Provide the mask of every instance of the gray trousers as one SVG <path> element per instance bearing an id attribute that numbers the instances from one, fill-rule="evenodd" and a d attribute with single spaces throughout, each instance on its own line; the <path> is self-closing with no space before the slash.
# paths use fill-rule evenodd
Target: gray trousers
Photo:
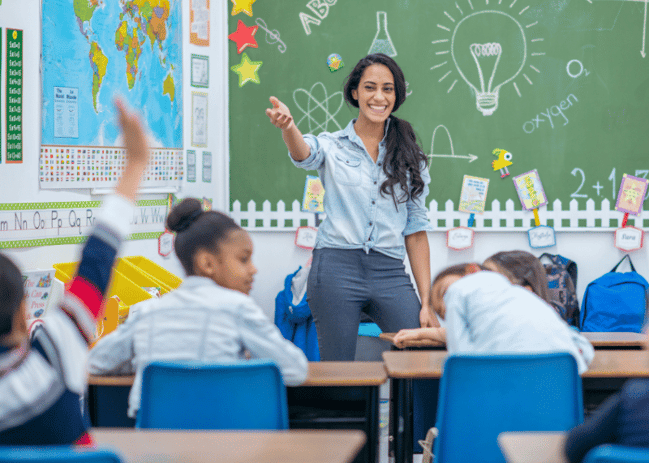
<path id="1" fill-rule="evenodd" d="M 314 250 L 312 264 L 308 279 L 307 300 L 315 321 L 321 360 L 328 361 L 354 361 L 361 312 L 365 312 L 384 332 L 396 332 L 401 329 L 419 327 L 419 313 L 421 305 L 411 280 L 405 271 L 404 262 L 372 250 L 367 255 L 362 249 L 348 250 L 324 248 Z"/>

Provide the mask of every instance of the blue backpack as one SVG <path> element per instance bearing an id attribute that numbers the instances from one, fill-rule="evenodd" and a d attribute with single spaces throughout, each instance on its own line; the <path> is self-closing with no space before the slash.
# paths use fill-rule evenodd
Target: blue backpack
<path id="1" fill-rule="evenodd" d="M 596 332 L 633 332 L 640 333 L 644 322 L 647 300 L 646 294 L 649 284 L 641 275 L 636 272 L 629 255 L 626 255 L 610 272 L 593 281 L 587 286 L 582 303 L 580 322 L 581 331 Z M 619 266 L 627 257 L 632 271 L 623 273 L 615 272 Z"/>

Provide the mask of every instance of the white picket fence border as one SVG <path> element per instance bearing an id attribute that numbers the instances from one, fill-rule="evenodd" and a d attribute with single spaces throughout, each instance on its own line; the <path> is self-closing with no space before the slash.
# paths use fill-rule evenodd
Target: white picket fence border
<path id="1" fill-rule="evenodd" d="M 596 209 L 594 200 L 588 198 L 585 209 L 579 209 L 577 199 L 570 200 L 568 210 L 563 210 L 561 201 L 557 199 L 552 204 L 552 210 L 548 210 L 547 205 L 538 210 L 541 224 L 553 226 L 556 231 L 610 231 L 619 228 L 624 214 L 613 209 L 608 199 L 602 200 L 600 209 Z M 256 202 L 251 200 L 247 206 L 247 210 L 243 211 L 239 200 L 232 204 L 231 217 L 245 229 L 257 231 L 293 231 L 302 225 L 316 226 L 316 214 L 301 211 L 301 204 L 298 200 L 293 201 L 291 210 L 287 210 L 284 202 L 279 200 L 274 211 L 269 200 L 263 202 L 262 209 L 258 211 Z M 524 231 L 534 226 L 533 212 L 520 209 L 520 204 L 508 199 L 503 211 L 499 200 L 492 201 L 490 210 L 475 215 L 475 229 L 483 231 Z M 434 229 L 438 231 L 445 231 L 460 225 L 467 226 L 469 214 L 457 211 L 452 200 L 446 201 L 444 210 L 440 210 L 438 202 L 434 200 L 430 202 L 428 216 Z M 628 225 L 643 228 L 644 219 L 649 221 L 649 212 L 643 210 L 637 217 L 629 216 Z M 323 220 L 326 214 L 319 214 L 319 219 Z"/>

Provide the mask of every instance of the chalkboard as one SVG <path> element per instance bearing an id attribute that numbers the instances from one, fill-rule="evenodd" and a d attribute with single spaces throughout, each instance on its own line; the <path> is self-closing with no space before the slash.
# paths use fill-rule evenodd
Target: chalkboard
<path id="1" fill-rule="evenodd" d="M 371 51 L 390 53 L 403 69 L 408 83 L 408 99 L 395 115 L 411 122 L 426 153 L 432 155 L 430 166 L 432 181 L 427 202 L 437 200 L 440 210 L 451 199 L 456 211 L 464 174 L 490 178 L 486 210 L 490 211 L 495 198 L 503 205 L 510 199 L 521 209 L 511 178 L 537 168 L 552 210 L 560 199 L 564 211 L 574 199 L 579 210 L 587 210 L 587 200 L 594 199 L 595 209 L 613 207 L 623 173 L 644 177 L 649 174 L 649 129 L 649 58 L 645 57 L 647 6 L 645 2 L 578 0 L 287 0 L 254 2 L 251 17 L 241 13 L 229 17 L 229 34 L 235 31 L 240 20 L 248 27 L 259 26 L 254 36 L 259 48 L 247 47 L 239 55 L 235 41 L 229 41 L 229 66 L 240 65 L 244 52 L 250 61 L 263 63 L 257 69 L 259 84 L 250 80 L 241 86 L 238 73 L 229 73 L 230 150 L 230 203 L 240 202 L 245 210 L 248 201 L 255 201 L 259 210 L 266 199 L 274 210 L 279 200 L 289 204 L 302 198 L 306 172 L 291 165 L 279 131 L 270 124 L 264 111 L 272 94 L 287 104 L 303 134 L 342 129 L 358 112 L 342 101 L 343 80 L 358 60 Z M 491 167 L 496 147 L 512 152 L 511 175 L 504 178 Z M 327 65 L 327 56 L 338 52 L 345 66 L 333 73 Z M 571 226 L 587 227 L 585 216 Z"/>

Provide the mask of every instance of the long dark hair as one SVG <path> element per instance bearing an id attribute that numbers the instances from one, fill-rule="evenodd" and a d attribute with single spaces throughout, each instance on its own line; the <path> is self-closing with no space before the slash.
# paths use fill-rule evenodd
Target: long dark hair
<path id="1" fill-rule="evenodd" d="M 414 131 L 410 123 L 391 114 L 388 132 L 386 138 L 386 155 L 383 170 L 387 177 L 380 188 L 381 195 L 390 194 L 394 200 L 395 204 L 405 202 L 410 198 L 415 199 L 423 193 L 425 184 L 421 176 L 422 165 L 428 168 L 428 159 L 421 148 Z M 352 97 L 352 91 L 358 88 L 364 70 L 372 64 L 383 64 L 391 71 L 394 80 L 395 102 L 392 112 L 397 111 L 406 98 L 406 83 L 404 75 L 401 69 L 393 59 L 382 53 L 368 55 L 359 61 L 347 78 L 344 87 L 344 97 L 348 104 L 358 108 L 358 101 Z M 395 193 L 395 184 L 399 184 L 405 193 L 398 198 Z M 410 191 L 408 191 L 408 174 L 410 174 Z"/>
<path id="2" fill-rule="evenodd" d="M 228 237 L 231 230 L 238 230 L 242 228 L 228 216 L 220 212 L 214 211 L 203 211 L 200 201 L 194 198 L 185 198 L 171 210 L 167 218 L 167 228 L 177 233 L 174 243 L 175 252 L 188 275 L 195 275 L 194 264 L 194 255 L 198 250 L 203 249 L 213 252 L 217 252 L 219 243 Z"/>

